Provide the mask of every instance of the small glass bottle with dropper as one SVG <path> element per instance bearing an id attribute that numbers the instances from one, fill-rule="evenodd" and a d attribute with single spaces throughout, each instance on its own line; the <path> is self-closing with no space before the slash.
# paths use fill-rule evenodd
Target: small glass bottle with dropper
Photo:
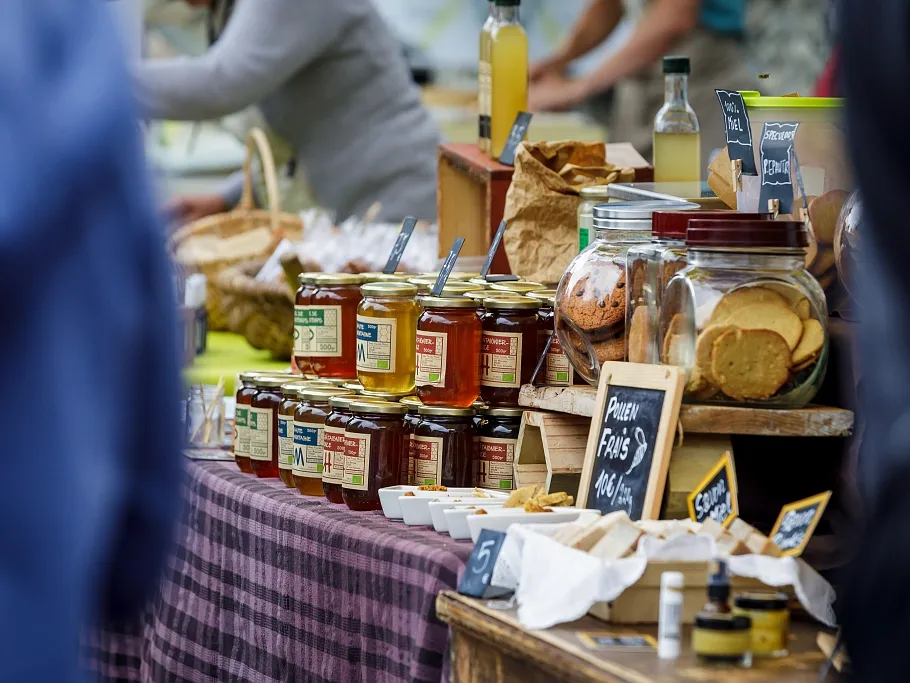
<path id="1" fill-rule="evenodd" d="M 690 72 L 690 61 L 688 57 L 668 56 L 663 58 L 663 72 L 665 76 L 665 102 L 655 116 L 653 134 L 654 182 L 701 182 L 701 170 L 700 126 L 695 112 L 688 102 L 688 76 Z"/>

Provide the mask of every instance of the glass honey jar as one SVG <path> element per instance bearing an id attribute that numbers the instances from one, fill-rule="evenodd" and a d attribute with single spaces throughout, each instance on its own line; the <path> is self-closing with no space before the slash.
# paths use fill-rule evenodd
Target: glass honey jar
<path id="1" fill-rule="evenodd" d="M 476 428 L 475 473 L 474 486 L 500 490 L 512 490 L 514 486 L 514 464 L 523 410 L 519 408 L 490 408 L 482 411 L 482 420 Z"/>
<path id="2" fill-rule="evenodd" d="M 473 420 L 475 413 L 474 408 L 459 408 L 421 405 L 417 410 L 421 419 L 414 432 L 413 445 L 415 464 L 415 482 L 420 485 L 442 485 L 448 487 L 472 487 L 474 477 L 474 435 Z"/>
<path id="3" fill-rule="evenodd" d="M 346 456 L 345 445 L 345 429 L 353 414 L 350 409 L 351 402 L 382 402 L 382 399 L 373 399 L 351 394 L 333 396 L 329 400 L 330 414 L 326 417 L 323 448 L 324 463 L 323 467 L 322 480 L 323 493 L 330 502 L 343 504 L 342 486 L 344 471 L 344 460 Z"/>
<path id="4" fill-rule="evenodd" d="M 546 350 L 546 359 L 535 379 L 536 384 L 552 386 L 571 386 L 575 381 L 575 373 L 555 334 L 555 299 L 556 291 L 548 289 L 530 292 L 527 296 L 540 302 L 540 307 L 538 311 L 539 331 L 537 356 L 539 360 Z"/>
<path id="5" fill-rule="evenodd" d="M 481 374 L 481 397 L 491 406 L 517 406 L 521 386 L 530 382 L 537 362 L 537 346 L 539 325 L 537 313 L 541 303 L 527 297 L 485 298 L 482 325 Z"/>
<path id="6" fill-rule="evenodd" d="M 424 310 L 417 321 L 417 359 L 416 392 L 422 403 L 429 405 L 444 405 L 452 407 L 469 407 L 480 397 L 481 320 L 478 314 L 479 302 L 466 297 L 425 297 L 421 299 Z"/>
<path id="7" fill-rule="evenodd" d="M 299 356 L 309 360 L 309 370 L 320 377 L 337 378 L 351 378 L 356 376 L 356 316 L 361 297 L 359 288 L 363 281 L 362 276 L 350 274 L 321 274 L 314 277 L 315 290 L 311 296 L 309 305 L 295 312 L 295 325 L 300 322 L 300 339 L 296 341 L 300 350 L 295 352 L 295 358 Z"/>
<path id="8" fill-rule="evenodd" d="M 309 374 L 312 370 L 309 357 L 303 354 L 307 350 L 309 338 L 308 324 L 309 316 L 309 307 L 312 296 L 315 291 L 315 278 L 322 273 L 314 272 L 303 272 L 298 277 L 299 287 L 296 292 L 294 304 L 294 348 L 293 352 L 294 360 L 299 372 L 303 374 Z"/>
<path id="9" fill-rule="evenodd" d="M 233 454 L 238 468 L 245 473 L 252 474 L 253 471 L 249 455 L 250 446 L 249 417 L 249 409 L 252 398 L 257 392 L 254 381 L 257 373 L 253 372 L 243 372 L 239 374 L 240 387 L 236 393 L 233 448 Z"/>
<path id="10" fill-rule="evenodd" d="M 294 483 L 292 472 L 294 457 L 294 413 L 299 403 L 298 392 L 302 386 L 308 386 L 309 382 L 297 383 L 292 383 L 283 384 L 280 388 L 281 394 L 281 402 L 279 403 L 277 421 L 279 453 L 278 457 L 279 477 L 287 487 L 294 488 Z"/>
<path id="11" fill-rule="evenodd" d="M 413 442 L 413 437 L 417 426 L 420 422 L 421 418 L 418 413 L 418 409 L 422 404 L 417 395 L 401 398 L 400 402 L 408 407 L 408 412 L 404 417 L 407 443 L 403 452 L 403 457 L 406 457 L 407 466 L 402 465 L 401 485 L 415 485 L 415 466 Z"/>
<path id="12" fill-rule="evenodd" d="M 415 357 L 416 309 L 414 298 L 417 293 L 417 287 L 408 283 L 376 283 L 364 285 L 361 289 L 363 297 L 357 312 L 357 377 L 365 391 L 410 394 L 414 389 Z"/>
<path id="13" fill-rule="evenodd" d="M 279 478 L 278 457 L 279 450 L 277 416 L 281 398 L 280 387 L 287 382 L 287 377 L 267 376 L 258 375 L 254 380 L 257 392 L 252 398 L 248 415 L 248 423 L 250 434 L 250 459 L 253 473 L 262 478 Z"/>
<path id="14" fill-rule="evenodd" d="M 329 400 L 334 397 L 348 394 L 347 390 L 336 388 L 303 388 L 298 393 L 299 402 L 294 413 L 293 428 L 293 463 L 292 470 L 293 484 L 302 495 L 324 497 L 323 485 L 325 422 L 330 411 Z"/>
<path id="15" fill-rule="evenodd" d="M 398 484 L 401 478 L 401 461 L 404 450 L 406 433 L 403 419 L 408 410 L 405 405 L 398 403 L 376 403 L 352 402 L 351 409 L 353 415 L 345 430 L 345 463 L 342 493 L 345 504 L 352 510 L 377 510 L 381 508 L 378 492 L 381 488 Z"/>

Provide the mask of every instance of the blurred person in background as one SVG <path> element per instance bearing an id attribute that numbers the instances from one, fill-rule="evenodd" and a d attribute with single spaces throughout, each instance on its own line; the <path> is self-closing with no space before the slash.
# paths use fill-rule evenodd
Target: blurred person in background
<path id="1" fill-rule="evenodd" d="M 364 213 L 375 202 L 382 203 L 379 220 L 398 221 L 406 215 L 436 221 L 436 158 L 439 136 L 433 120 L 421 104 L 419 90 L 412 81 L 401 48 L 369 0 L 314 2 L 299 0 L 184 0 L 210 12 L 212 46 L 203 56 L 143 61 L 136 71 L 137 91 L 142 112 L 147 118 L 198 121 L 224 117 L 256 104 L 269 128 L 289 144 L 318 203 L 335 212 L 337 221 Z M 237 172 L 219 194 L 184 198 L 177 204 L 177 218 L 187 221 L 230 209 L 239 201 L 243 179 Z"/>
<path id="2" fill-rule="evenodd" d="M 662 72 L 662 57 L 669 54 L 689 56 L 691 64 L 689 83 L 689 102 L 697 114 L 701 129 L 702 168 L 706 168 L 713 150 L 724 147 L 724 130 L 721 111 L 714 90 L 718 88 L 737 90 L 756 89 L 757 77 L 748 67 L 743 42 L 746 18 L 746 0 L 591 0 L 557 52 L 532 66 L 529 105 L 533 111 L 571 109 L 611 89 L 615 89 L 614 102 L 608 132 L 611 141 L 629 141 L 645 156 L 651 155 L 654 116 L 664 101 L 664 78 Z M 582 77 L 569 78 L 564 75 L 570 63 L 594 49 L 610 36 L 625 16 L 635 20 L 635 27 L 624 44 L 606 58 L 600 66 Z"/>
<path id="3" fill-rule="evenodd" d="M 32 0 L 0 3 L 0 288 L 6 293 L 0 304 L 0 366 L 5 388 L 0 396 L 4 459 L 0 519 L 4 519 L 0 577 L 0 680 L 32 683 L 79 682 L 79 641 L 83 632 L 105 618 L 133 616 L 153 591 L 169 550 L 179 505 L 181 468 L 180 387 L 176 307 L 161 227 L 155 219 L 135 119 L 124 55 L 104 3 L 93 0 Z"/>

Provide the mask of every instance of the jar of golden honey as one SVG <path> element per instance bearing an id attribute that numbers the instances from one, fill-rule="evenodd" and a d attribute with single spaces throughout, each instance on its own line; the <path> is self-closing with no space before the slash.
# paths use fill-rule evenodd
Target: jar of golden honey
<path id="1" fill-rule="evenodd" d="M 359 288 L 363 281 L 362 276 L 350 274 L 321 274 L 314 277 L 315 289 L 307 306 L 295 311 L 295 338 L 299 329 L 300 339 L 295 341 L 295 358 L 301 357 L 309 361 L 309 369 L 319 377 L 340 378 L 351 378 L 356 376 L 356 326 L 357 308 L 361 297 Z"/>
<path id="2" fill-rule="evenodd" d="M 322 479 L 324 467 L 324 443 L 325 421 L 330 411 L 329 400 L 334 397 L 348 394 L 347 390 L 335 388 L 304 388 L 298 392 L 299 403 L 294 413 L 293 434 L 294 453 L 292 472 L 294 485 L 301 494 L 322 497 L 324 493 Z"/>
<path id="3" fill-rule="evenodd" d="M 425 405 L 441 405 L 468 408 L 480 397 L 481 322 L 478 312 L 479 302 L 466 297 L 425 297 L 421 299 L 424 309 L 417 322 L 417 360 L 416 387 L 417 395 Z"/>
<path id="4" fill-rule="evenodd" d="M 408 409 L 405 405 L 398 403 L 374 403 L 352 402 L 351 407 L 353 415 L 345 430 L 345 465 L 342 491 L 344 503 L 352 510 L 377 510 L 381 508 L 378 492 L 381 488 L 398 484 L 401 478 L 401 462 L 406 436 L 403 418 Z"/>
<path id="5" fill-rule="evenodd" d="M 365 391 L 392 393 L 411 393 L 414 389 L 416 313 L 414 298 L 417 293 L 417 287 L 408 283 L 376 283 L 361 286 L 362 299 L 357 311 L 357 355 L 356 366 L 358 379 Z"/>
<path id="6" fill-rule="evenodd" d="M 491 406 L 517 406 L 521 386 L 530 382 L 537 362 L 537 350 L 539 323 L 536 315 L 541 303 L 526 297 L 490 298 L 483 301 L 485 311 L 482 321 L 481 376 L 481 397 Z"/>
<path id="7" fill-rule="evenodd" d="M 303 272 L 298 277 L 299 287 L 296 292 L 294 304 L 294 348 L 293 352 L 294 360 L 299 372 L 303 374 L 309 374 L 312 370 L 309 357 L 304 354 L 309 342 L 308 322 L 309 318 L 309 308 L 312 296 L 315 291 L 315 277 L 321 273 L 314 272 Z"/>

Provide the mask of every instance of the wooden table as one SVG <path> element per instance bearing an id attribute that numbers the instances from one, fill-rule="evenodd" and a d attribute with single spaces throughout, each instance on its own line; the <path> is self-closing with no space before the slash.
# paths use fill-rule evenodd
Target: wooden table
<path id="1" fill-rule="evenodd" d="M 690 649 L 688 631 L 684 635 L 682 654 L 676 661 L 660 661 L 653 652 L 588 649 L 579 637 L 580 632 L 611 632 L 646 633 L 656 637 L 656 626 L 626 628 L 609 624 L 587 616 L 578 621 L 541 631 L 529 631 L 519 625 L 514 608 L 502 609 L 504 602 L 472 599 L 447 590 L 439 595 L 436 605 L 437 615 L 451 627 L 452 683 L 653 683 L 704 683 L 718 681 L 726 683 L 814 683 L 825 657 L 815 644 L 819 628 L 813 624 L 798 622 L 793 625 L 789 656 L 778 660 L 756 660 L 751 669 L 713 668 L 698 666 Z M 826 681 L 833 683 L 840 680 L 833 670 Z"/>

